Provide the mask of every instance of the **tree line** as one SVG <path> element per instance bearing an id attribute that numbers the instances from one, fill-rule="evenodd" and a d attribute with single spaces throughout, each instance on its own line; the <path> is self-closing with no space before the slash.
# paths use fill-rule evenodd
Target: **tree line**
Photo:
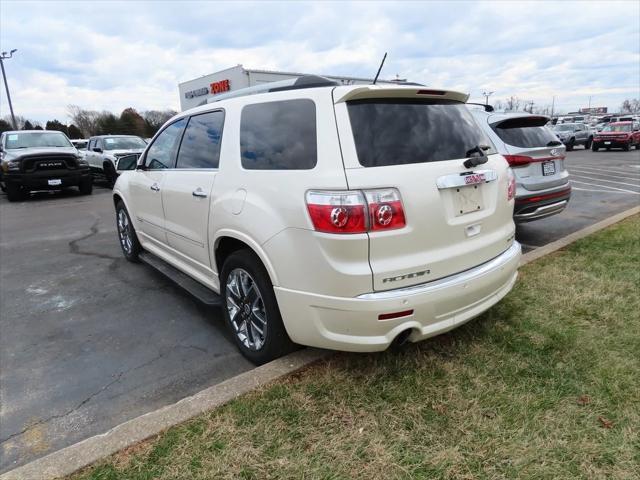
<path id="1" fill-rule="evenodd" d="M 56 119 L 47 121 L 44 126 L 39 122 L 29 120 L 22 116 L 15 116 L 17 130 L 51 130 L 64 132 L 70 139 L 87 138 L 94 135 L 117 134 L 135 135 L 145 138 L 151 138 L 165 122 L 178 112 L 171 110 L 150 110 L 139 113 L 135 109 L 130 107 L 123 110 L 119 116 L 107 111 L 97 111 L 84 109 L 76 105 L 68 105 L 67 112 L 71 121 L 68 125 Z M 10 116 L 5 116 L 0 122 L 0 132 L 14 130 Z"/>

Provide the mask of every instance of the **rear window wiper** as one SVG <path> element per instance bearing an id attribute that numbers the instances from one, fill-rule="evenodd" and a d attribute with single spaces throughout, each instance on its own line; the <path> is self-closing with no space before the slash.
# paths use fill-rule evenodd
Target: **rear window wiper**
<path id="1" fill-rule="evenodd" d="M 485 145 L 477 145 L 465 153 L 465 157 L 469 157 L 464 163 L 465 168 L 471 168 L 487 162 L 488 158 L 484 150 L 488 150 L 492 147 Z"/>
<path id="2" fill-rule="evenodd" d="M 546 146 L 550 147 L 553 146 L 557 146 L 562 145 L 562 142 L 556 141 L 557 140 L 552 140 L 547 143 Z"/>

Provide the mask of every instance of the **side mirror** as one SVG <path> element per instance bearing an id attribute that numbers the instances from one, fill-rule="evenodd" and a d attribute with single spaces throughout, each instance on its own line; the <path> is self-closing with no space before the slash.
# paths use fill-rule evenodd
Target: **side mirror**
<path id="1" fill-rule="evenodd" d="M 117 170 L 120 171 L 135 170 L 137 165 L 138 160 L 141 154 L 130 154 L 132 155 L 127 155 L 119 158 L 117 166 Z"/>
<path id="2" fill-rule="evenodd" d="M 97 153 L 102 153 L 103 151 L 103 149 L 99 147 L 94 147 L 92 150 Z"/>

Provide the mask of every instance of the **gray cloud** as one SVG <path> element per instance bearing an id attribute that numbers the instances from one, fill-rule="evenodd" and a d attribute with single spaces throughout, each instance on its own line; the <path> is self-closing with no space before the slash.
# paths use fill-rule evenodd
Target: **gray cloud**
<path id="1" fill-rule="evenodd" d="M 177 82 L 242 63 L 246 67 L 361 76 L 372 76 L 384 51 L 390 52 L 383 76 L 392 77 L 396 74 L 422 83 L 467 91 L 478 101 L 484 88 L 496 92 L 494 98 L 503 98 L 513 95 L 545 106 L 555 94 L 557 106 L 567 111 L 586 105 L 590 96 L 592 104 L 616 109 L 625 98 L 640 97 L 640 4 L 636 2 L 423 2 L 390 3 L 210 2 L 57 2 L 35 3 L 3 1 L 0 19 L 0 41 L 3 50 L 19 48 L 17 55 L 6 63 L 16 113 L 39 120 L 66 117 L 66 105 L 73 103 L 90 109 L 119 111 L 129 106 L 140 109 L 178 108 Z M 0 96 L 2 115 L 7 113 L 4 90 Z"/>

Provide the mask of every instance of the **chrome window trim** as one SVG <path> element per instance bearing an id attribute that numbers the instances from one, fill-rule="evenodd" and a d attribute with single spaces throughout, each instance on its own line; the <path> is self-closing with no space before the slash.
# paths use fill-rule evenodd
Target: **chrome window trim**
<path id="1" fill-rule="evenodd" d="M 485 176 L 485 183 L 497 180 L 498 176 L 495 170 L 486 169 L 484 170 L 478 170 L 466 173 L 445 175 L 438 178 L 436 182 L 437 188 L 440 189 L 457 188 L 472 185 L 476 185 L 479 183 L 465 184 L 465 177 L 472 175 L 476 175 L 481 174 Z"/>

